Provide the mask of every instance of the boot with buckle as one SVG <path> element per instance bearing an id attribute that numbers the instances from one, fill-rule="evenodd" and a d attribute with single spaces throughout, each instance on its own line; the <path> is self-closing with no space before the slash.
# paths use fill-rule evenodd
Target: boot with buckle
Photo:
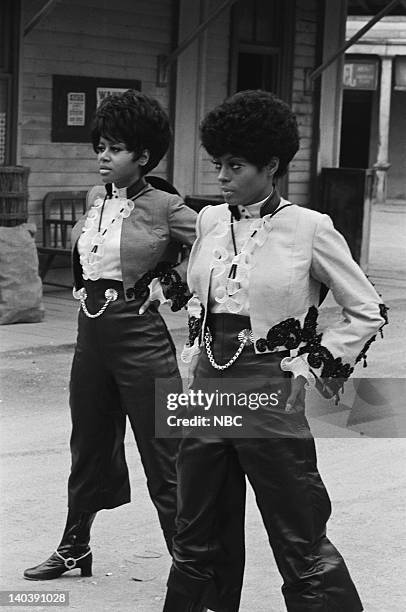
<path id="1" fill-rule="evenodd" d="M 95 513 L 77 512 L 69 509 L 66 525 L 60 544 L 51 556 L 44 562 L 34 567 L 26 569 L 23 575 L 25 579 L 32 580 L 50 580 L 58 578 L 64 573 L 77 568 L 81 570 L 81 576 L 86 577 L 92 576 L 92 553 L 89 546 L 90 536 L 90 529 L 96 515 Z"/>

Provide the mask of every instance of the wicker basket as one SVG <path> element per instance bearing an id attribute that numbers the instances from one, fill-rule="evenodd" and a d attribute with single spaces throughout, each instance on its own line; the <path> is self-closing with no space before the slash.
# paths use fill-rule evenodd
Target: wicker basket
<path id="1" fill-rule="evenodd" d="M 26 222 L 28 217 L 28 178 L 30 170 L 28 167 L 18 166 L 0 166 L 0 226 L 8 226 L 6 227 L 16 226 Z"/>

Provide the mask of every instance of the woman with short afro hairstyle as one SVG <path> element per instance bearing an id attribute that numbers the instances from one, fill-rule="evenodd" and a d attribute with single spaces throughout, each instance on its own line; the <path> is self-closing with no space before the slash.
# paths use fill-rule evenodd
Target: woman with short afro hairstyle
<path id="1" fill-rule="evenodd" d="M 291 203 L 278 195 L 277 178 L 284 174 L 299 145 L 297 122 L 288 105 L 267 91 L 246 91 L 237 93 L 209 113 L 201 124 L 201 141 L 214 163 L 225 204 L 203 207 L 197 219 L 197 236 L 188 265 L 188 284 L 193 295 L 188 304 L 190 335 L 181 357 L 190 364 L 190 378 L 195 397 L 211 398 L 195 415 L 207 419 L 198 427 L 191 426 L 181 442 L 178 459 L 178 502 L 177 531 L 173 543 L 173 557 L 164 612 L 198 612 L 209 609 L 218 612 L 236 612 L 239 608 L 244 565 L 244 528 L 245 476 L 252 485 L 283 584 L 282 591 L 288 612 L 361 612 L 362 605 L 343 558 L 326 535 L 326 524 L 331 511 L 330 500 L 317 468 L 315 445 L 305 414 L 305 390 L 313 385 L 325 397 L 335 397 L 378 331 L 386 323 L 386 310 L 377 293 L 352 258 L 348 246 L 327 215 Z M 317 326 L 318 308 L 324 287 L 329 288 L 343 312 L 335 326 L 321 331 Z M 222 406 L 219 397 L 234 398 L 234 403 Z"/>
<path id="2" fill-rule="evenodd" d="M 73 228 L 71 237 L 74 284 L 74 297 L 79 301 L 78 332 L 70 379 L 70 402 L 72 429 L 70 443 L 72 460 L 68 486 L 68 510 L 65 527 L 58 547 L 45 562 L 25 570 L 24 577 L 30 580 L 53 580 L 68 572 L 80 570 L 82 576 L 92 576 L 91 527 L 97 512 L 130 502 L 130 483 L 124 444 L 127 418 L 134 433 L 151 500 L 156 509 L 167 547 L 171 553 L 175 524 L 177 497 L 175 462 L 179 441 L 175 439 L 159 439 L 154 436 L 155 378 L 171 378 L 176 389 L 182 387 L 173 341 L 158 308 L 159 304 L 170 299 L 172 310 L 179 310 L 187 301 L 186 271 L 188 250 L 195 238 L 196 213 L 186 206 L 173 187 L 160 177 L 148 177 L 168 150 L 171 134 L 168 116 L 157 101 L 142 92 L 128 90 L 106 97 L 100 104 L 93 119 L 92 138 L 101 183 L 88 191 L 86 213 Z M 104 559 L 106 570 L 111 560 Z"/>

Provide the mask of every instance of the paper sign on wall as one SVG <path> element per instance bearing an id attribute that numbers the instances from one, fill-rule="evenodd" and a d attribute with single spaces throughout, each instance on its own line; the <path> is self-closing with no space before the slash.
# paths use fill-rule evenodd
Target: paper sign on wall
<path id="1" fill-rule="evenodd" d="M 67 126 L 85 126 L 85 112 L 86 98 L 85 93 L 81 92 L 69 92 L 67 95 Z"/>
<path id="2" fill-rule="evenodd" d="M 90 142 L 92 121 L 96 108 L 107 95 L 124 92 L 130 89 L 141 91 L 141 80 L 116 78 L 63 75 L 52 75 L 52 119 L 51 142 L 86 143 Z"/>
<path id="3" fill-rule="evenodd" d="M 343 88 L 350 89 L 375 90 L 377 88 L 378 66 L 376 62 L 346 61 L 345 62 L 343 76 Z"/>

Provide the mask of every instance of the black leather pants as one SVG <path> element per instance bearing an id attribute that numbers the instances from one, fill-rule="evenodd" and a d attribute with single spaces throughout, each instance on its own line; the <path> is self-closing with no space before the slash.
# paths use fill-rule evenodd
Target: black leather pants
<path id="1" fill-rule="evenodd" d="M 304 414 L 283 414 L 283 400 L 280 409 L 270 413 L 264 429 L 264 438 L 184 438 L 181 443 L 177 466 L 179 483 L 177 533 L 174 539 L 173 560 L 168 586 L 204 603 L 213 610 L 232 612 L 238 610 L 244 563 L 244 516 L 243 503 L 245 474 L 253 488 L 278 568 L 283 580 L 282 590 L 288 612 L 360 612 L 362 605 L 343 559 L 326 535 L 326 525 L 331 509 L 329 498 L 317 468 L 315 446 Z M 277 379 L 280 388 L 282 377 L 282 397 L 286 398 L 289 391 L 289 378 L 283 375 L 279 367 L 281 355 L 255 355 L 252 347 L 244 350 L 233 366 L 219 374 L 202 354 L 198 365 L 194 387 L 204 386 L 204 379 L 217 377 L 219 387 L 222 380 L 236 377 L 247 380 L 247 391 L 255 389 L 255 375 L 268 376 L 272 387 L 272 379 Z M 230 315 L 217 315 L 208 320 L 214 336 L 212 345 L 215 358 L 222 364 L 236 351 L 235 333 L 247 326 L 246 318 Z"/>
<path id="2" fill-rule="evenodd" d="M 154 382 L 156 377 L 172 377 L 176 391 L 180 389 L 181 383 L 173 344 L 162 317 L 152 308 L 142 315 L 137 314 L 141 302 L 124 302 L 122 283 L 106 280 L 86 283 L 88 311 L 96 313 L 105 302 L 104 292 L 108 288 L 115 288 L 119 294 L 119 300 L 110 303 L 100 318 L 90 319 L 80 312 L 77 343 L 72 366 L 70 388 L 70 401 L 72 421 L 71 451 L 72 463 L 68 486 L 68 505 L 75 510 L 94 512 L 104 508 L 113 508 L 130 501 L 130 487 L 124 447 L 124 440 L 127 416 L 132 427 L 146 476 L 151 499 L 156 507 L 169 551 L 175 527 L 176 505 L 176 477 L 175 464 L 179 440 L 157 439 L 154 435 Z"/>

